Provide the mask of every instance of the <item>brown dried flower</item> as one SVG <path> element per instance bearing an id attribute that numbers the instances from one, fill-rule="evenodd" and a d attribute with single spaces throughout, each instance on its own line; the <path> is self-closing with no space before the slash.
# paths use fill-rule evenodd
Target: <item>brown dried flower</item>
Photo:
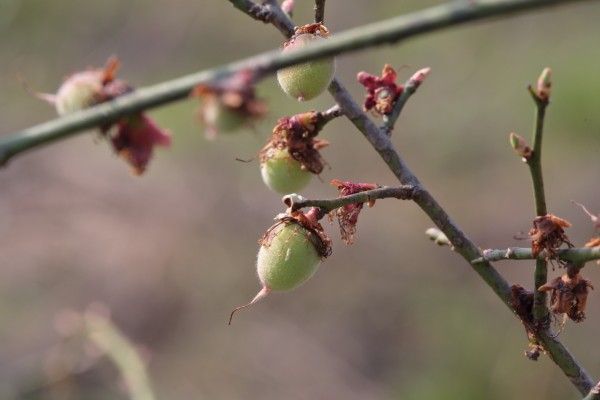
<path id="1" fill-rule="evenodd" d="M 358 73 L 357 79 L 367 90 L 367 95 L 364 102 L 364 107 L 365 111 L 373 109 L 377 114 L 382 115 L 389 114 L 392 110 L 395 102 L 404 89 L 402 85 L 396 83 L 397 74 L 391 65 L 385 64 L 380 76 L 375 76 L 363 71 Z M 425 75 L 423 73 L 423 80 Z"/>
<path id="2" fill-rule="evenodd" d="M 314 137 L 318 134 L 317 124 L 319 115 L 316 111 L 311 111 L 288 117 L 282 117 L 274 128 L 271 138 L 261 150 L 259 156 L 261 162 L 266 162 L 274 149 L 287 150 L 294 159 L 301 163 L 302 167 L 315 174 L 320 174 L 326 163 L 318 151 L 330 144 L 325 140 Z"/>
<path id="3" fill-rule="evenodd" d="M 213 139 L 217 133 L 230 133 L 250 124 L 254 121 L 263 117 L 267 110 L 266 103 L 256 96 L 255 86 L 253 85 L 255 74 L 247 70 L 242 70 L 225 81 L 211 85 L 199 85 L 193 90 L 192 95 L 200 97 L 203 101 L 198 113 L 200 119 L 206 126 L 206 137 Z"/>
<path id="4" fill-rule="evenodd" d="M 339 224 L 342 240 L 347 244 L 352 244 L 354 240 L 354 235 L 356 232 L 356 226 L 358 221 L 358 217 L 365 203 L 355 203 L 343 206 L 337 209 L 332 212 L 337 218 Z M 338 197 L 342 197 L 369 190 L 379 187 L 378 185 L 370 183 L 356 183 L 334 179 L 330 183 L 338 188 L 340 196 Z M 375 200 L 373 200 L 368 203 L 370 207 L 374 205 Z"/>
<path id="5" fill-rule="evenodd" d="M 585 311 L 588 293 L 588 288 L 593 288 L 591 282 L 583 278 L 577 269 L 554 279 L 548 283 L 541 286 L 538 290 L 544 292 L 551 291 L 551 309 L 554 314 L 566 314 L 572 320 L 579 323 L 585 319 Z"/>
<path id="6" fill-rule="evenodd" d="M 529 235 L 532 241 L 532 253 L 534 257 L 538 256 L 542 250 L 546 250 L 549 258 L 556 258 L 556 251 L 561 245 L 566 243 L 569 247 L 573 247 L 563 229 L 572 226 L 569 222 L 552 214 L 546 214 L 548 215 L 536 217 L 533 222 L 533 228 L 530 230 Z"/>

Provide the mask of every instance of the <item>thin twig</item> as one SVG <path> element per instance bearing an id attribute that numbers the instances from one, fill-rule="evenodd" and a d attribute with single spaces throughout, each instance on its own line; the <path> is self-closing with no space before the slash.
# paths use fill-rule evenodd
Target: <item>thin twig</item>
<path id="1" fill-rule="evenodd" d="M 318 23 L 324 23 L 325 6 L 326 0 L 315 0 L 315 5 L 314 9 L 315 13 L 315 22 Z"/>
<path id="2" fill-rule="evenodd" d="M 334 81 L 330 88 L 330 92 L 355 126 L 365 137 L 378 153 L 401 183 L 416 186 L 412 198 L 448 238 L 456 250 L 472 267 L 512 312 L 510 285 L 492 265 L 487 260 L 477 264 L 471 264 L 471 260 L 481 257 L 479 249 L 458 227 L 436 200 L 421 184 L 401 158 L 391 143 L 390 138 L 377 127 L 362 111 L 338 82 Z M 540 329 L 535 332 L 537 340 L 542 344 L 550 357 L 582 394 L 587 394 L 594 384 L 590 376 L 571 354 L 565 346 L 547 329 Z"/>
<path id="3" fill-rule="evenodd" d="M 323 112 L 317 113 L 317 120 L 316 124 L 315 129 L 318 132 L 323 129 L 326 124 L 335 119 L 343 115 L 342 109 L 336 104 L 327 110 Z"/>
<path id="4" fill-rule="evenodd" d="M 14 133 L 6 135 L 0 140 L 0 165 L 4 164 L 12 157 L 24 151 L 71 136 L 76 133 L 99 126 L 109 124 L 124 116 L 131 115 L 188 97 L 191 90 L 199 84 L 206 84 L 225 78 L 242 70 L 253 70 L 259 72 L 261 76 L 272 73 L 281 68 L 311 60 L 335 55 L 388 43 L 395 43 L 411 37 L 472 21 L 507 15 L 522 11 L 562 4 L 571 4 L 578 0 L 481 0 L 468 2 L 458 1 L 429 8 L 417 12 L 362 26 L 339 33 L 327 40 L 315 42 L 297 51 L 281 54 L 278 50 L 261 54 L 217 68 L 199 72 L 144 88 L 105 103 Z M 280 28 L 285 25 L 286 36 L 290 34 L 293 24 L 281 10 L 275 1 L 268 1 L 262 6 L 271 8 L 274 12 L 271 23 Z M 239 9 L 256 3 L 250 1 L 230 0 Z"/>
<path id="5" fill-rule="evenodd" d="M 403 90 L 401 94 L 395 102 L 391 113 L 383 116 L 384 123 L 381 128 L 386 134 L 390 135 L 393 130 L 395 123 L 399 117 L 404 106 L 408 100 L 416 91 L 430 71 L 430 68 L 425 68 L 420 70 L 407 80 L 403 86 Z"/>
<path id="6" fill-rule="evenodd" d="M 316 200 L 307 199 L 297 194 L 291 194 L 287 195 L 282 198 L 283 203 L 288 207 L 290 211 L 296 211 L 303 208 L 310 207 L 315 207 L 320 208 L 322 212 L 326 213 L 349 204 L 366 203 L 378 199 L 392 198 L 404 200 L 412 199 L 414 187 L 410 186 L 392 187 L 383 186 L 378 188 L 349 195 L 333 199 Z"/>
<path id="7" fill-rule="evenodd" d="M 526 248 L 513 247 L 505 249 L 487 249 L 482 252 L 483 255 L 471 261 L 472 265 L 486 261 L 519 260 L 546 259 L 547 255 L 544 250 L 539 254 L 537 258 L 534 257 L 531 248 Z M 600 259 L 600 247 L 596 247 L 590 248 L 584 247 L 582 248 L 575 248 L 561 249 L 557 251 L 557 256 L 559 260 L 561 260 L 576 264 L 580 264 Z"/>
<path id="8" fill-rule="evenodd" d="M 536 110 L 533 137 L 533 151 L 530 157 L 526 158 L 527 163 L 530 171 L 533 186 L 535 210 L 537 216 L 543 216 L 547 214 L 547 207 L 545 197 L 541 160 L 542 152 L 542 142 L 545 112 L 548 102 L 547 98 L 542 99 L 530 86 L 529 89 L 536 106 Z M 546 304 L 547 298 L 547 293 L 537 290 L 547 282 L 547 260 L 537 258 L 534 276 L 534 292 L 533 315 L 535 323 L 540 324 L 549 324 L 549 312 Z"/>

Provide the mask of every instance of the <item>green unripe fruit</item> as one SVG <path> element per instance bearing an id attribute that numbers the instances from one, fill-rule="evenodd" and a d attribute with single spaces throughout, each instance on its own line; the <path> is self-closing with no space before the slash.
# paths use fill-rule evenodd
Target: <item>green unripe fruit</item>
<path id="1" fill-rule="evenodd" d="M 103 86 L 101 80 L 92 72 L 87 73 L 83 72 L 75 75 L 68 79 L 59 89 L 55 98 L 55 106 L 58 114 L 63 115 L 87 108 L 95 104 L 101 91 Z"/>
<path id="2" fill-rule="evenodd" d="M 333 78 L 335 71 L 335 62 L 334 57 L 320 60 L 311 61 L 282 69 L 277 72 L 277 79 L 282 89 L 290 96 L 300 101 L 310 100 L 316 97 L 326 90 Z M 283 50 L 284 53 L 299 49 L 310 43 L 327 39 L 324 37 L 316 34 L 308 33 L 304 33 L 294 37 L 291 41 L 287 43 Z"/>
<path id="3" fill-rule="evenodd" d="M 305 187 L 310 181 L 312 173 L 303 168 L 301 163 L 293 158 L 286 149 L 277 149 L 273 148 L 268 151 L 260 165 L 262 178 L 265 184 L 272 190 L 282 194 L 286 194 L 299 191 Z"/>
<path id="4" fill-rule="evenodd" d="M 202 119 L 207 126 L 219 133 L 232 133 L 237 131 L 245 125 L 246 117 L 240 112 L 224 104 L 217 99 L 209 96 L 201 110 L 201 115 Z"/>
<path id="5" fill-rule="evenodd" d="M 298 287 L 312 276 L 316 271 L 320 262 L 321 258 L 310 238 L 310 233 L 307 229 L 296 223 L 288 223 L 284 222 L 275 227 L 270 233 L 271 238 L 269 242 L 262 245 L 259 250 L 257 260 L 257 272 L 262 285 L 271 290 L 289 290 Z"/>

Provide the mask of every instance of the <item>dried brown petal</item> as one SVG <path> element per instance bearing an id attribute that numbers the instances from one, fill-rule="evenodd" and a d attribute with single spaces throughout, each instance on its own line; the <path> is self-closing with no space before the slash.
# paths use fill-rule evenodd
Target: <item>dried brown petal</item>
<path id="1" fill-rule="evenodd" d="M 339 224 L 342 240 L 348 245 L 353 243 L 357 227 L 358 217 L 363 207 L 364 203 L 355 203 L 343 206 L 333 211 L 334 215 L 336 216 Z M 379 187 L 378 185 L 370 183 L 355 183 L 348 181 L 343 181 L 334 179 L 330 183 L 337 188 L 341 197 L 342 197 L 369 190 Z M 369 202 L 369 206 L 374 205 L 374 200 Z"/>
<path id="2" fill-rule="evenodd" d="M 583 278 L 578 271 L 573 274 L 565 274 L 552 280 L 539 288 L 537 289 L 542 292 L 551 291 L 551 311 L 556 314 L 566 314 L 572 320 L 579 323 L 585 319 L 585 310 L 587 302 L 588 288 L 593 288 L 591 282 Z"/>
<path id="3" fill-rule="evenodd" d="M 542 250 L 546 250 L 548 254 L 548 258 L 556 258 L 557 255 L 556 250 L 565 243 L 570 247 L 573 247 L 563 229 L 572 226 L 569 222 L 552 214 L 546 214 L 548 215 L 536 217 L 533 222 L 533 228 L 530 230 L 529 235 L 532 241 L 532 253 L 534 257 L 538 256 Z"/>

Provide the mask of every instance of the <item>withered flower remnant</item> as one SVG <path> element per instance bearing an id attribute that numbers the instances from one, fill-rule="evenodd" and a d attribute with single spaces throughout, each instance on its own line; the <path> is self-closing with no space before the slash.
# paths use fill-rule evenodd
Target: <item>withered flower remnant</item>
<path id="1" fill-rule="evenodd" d="M 261 118 L 265 115 L 267 110 L 266 103 L 257 97 L 254 82 L 254 72 L 243 70 L 224 81 L 210 85 L 199 85 L 193 90 L 192 94 L 201 98 L 202 103 L 198 113 L 200 120 L 206 125 L 206 137 L 212 139 L 219 133 L 233 133 Z"/>
<path id="2" fill-rule="evenodd" d="M 105 102 L 109 101 L 134 90 L 129 84 L 115 77 L 120 63 L 116 57 L 111 57 L 103 68 L 93 69 L 75 73 L 66 79 L 59 89 L 56 95 L 44 94 L 38 94 L 39 98 L 54 104 L 59 115 L 67 114 Z M 101 126 L 101 134 L 109 139 L 116 153 L 131 165 L 135 174 L 139 175 L 144 172 L 152 155 L 154 146 L 158 145 L 166 147 L 170 145 L 170 133 L 160 129 L 149 117 L 142 113 L 124 117 L 111 124 Z"/>
<path id="3" fill-rule="evenodd" d="M 554 314 L 566 314 L 572 320 L 579 323 L 585 319 L 585 310 L 587 302 L 588 292 L 589 288 L 593 289 L 591 282 L 582 277 L 578 269 L 572 269 L 568 268 L 568 273 L 561 276 L 541 286 L 538 290 L 544 292 L 551 291 L 551 309 Z"/>
<path id="4" fill-rule="evenodd" d="M 391 65 L 385 64 L 382 71 L 381 76 L 375 76 L 363 71 L 359 72 L 356 79 L 367 89 L 367 94 L 365 98 L 363 107 L 365 111 L 372 110 L 380 115 L 385 115 L 391 113 L 395 102 L 402 93 L 404 89 L 402 85 L 396 83 L 397 73 Z"/>
<path id="5" fill-rule="evenodd" d="M 280 119 L 274 129 L 271 137 L 267 143 L 261 150 L 259 154 L 261 173 L 263 180 L 268 187 L 279 193 L 285 194 L 301 190 L 310 180 L 311 174 L 320 174 L 324 168 L 325 162 L 318 151 L 328 145 L 327 141 L 315 138 L 318 133 L 317 125 L 318 113 L 312 111 Z"/>
<path id="6" fill-rule="evenodd" d="M 337 219 L 339 224 L 342 240 L 348 245 L 353 243 L 357 227 L 358 217 L 365 203 L 354 203 L 345 205 L 331 212 Z M 361 192 L 375 189 L 379 187 L 377 184 L 367 183 L 356 183 L 334 179 L 330 183 L 338 189 L 340 197 L 343 197 Z M 373 200 L 368 203 L 369 207 L 373 206 L 376 200 Z"/>
<path id="7" fill-rule="evenodd" d="M 533 228 L 530 230 L 529 235 L 532 241 L 532 253 L 535 258 L 540 254 L 542 250 L 547 250 L 547 258 L 556 258 L 557 255 L 556 250 L 565 243 L 570 247 L 573 247 L 563 229 L 572 226 L 569 222 L 552 214 L 548 214 L 546 215 L 536 217 L 533 222 Z"/>

